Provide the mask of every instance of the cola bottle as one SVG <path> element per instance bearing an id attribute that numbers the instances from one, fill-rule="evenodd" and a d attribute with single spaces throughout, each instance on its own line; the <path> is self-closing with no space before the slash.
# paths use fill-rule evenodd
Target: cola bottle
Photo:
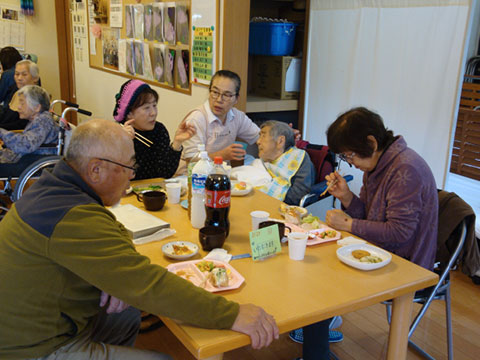
<path id="1" fill-rule="evenodd" d="M 205 183 L 205 203 L 206 215 L 205 226 L 212 226 L 224 228 L 227 237 L 229 233 L 229 221 L 228 217 L 230 206 L 230 195 L 231 185 L 230 180 L 222 165 L 223 161 L 222 157 L 218 156 L 214 158 L 214 166 L 211 172 L 208 176 Z"/>

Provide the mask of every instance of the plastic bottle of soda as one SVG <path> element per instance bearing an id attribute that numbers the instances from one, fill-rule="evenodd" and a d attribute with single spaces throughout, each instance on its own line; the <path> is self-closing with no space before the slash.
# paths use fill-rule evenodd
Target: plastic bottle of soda
<path id="1" fill-rule="evenodd" d="M 230 195 L 231 185 L 230 180 L 222 165 L 223 161 L 222 157 L 214 157 L 214 166 L 211 172 L 208 176 L 205 185 L 205 203 L 206 215 L 205 226 L 214 226 L 224 228 L 228 237 L 229 232 L 229 221 L 228 217 L 230 206 Z"/>
<path id="2" fill-rule="evenodd" d="M 206 151 L 201 151 L 201 160 L 197 162 L 192 171 L 192 187 L 191 210 L 191 223 L 194 228 L 199 228 L 203 227 L 206 219 L 205 200 L 205 186 L 206 180 L 212 169 L 211 161 Z"/>
<path id="3" fill-rule="evenodd" d="M 205 150 L 205 144 L 198 144 L 198 148 L 197 146 L 198 151 L 191 159 L 188 163 L 187 168 L 188 193 L 187 195 L 188 199 L 188 218 L 191 219 L 191 206 L 192 192 L 192 172 L 193 168 L 200 159 L 200 156 L 201 152 Z"/>

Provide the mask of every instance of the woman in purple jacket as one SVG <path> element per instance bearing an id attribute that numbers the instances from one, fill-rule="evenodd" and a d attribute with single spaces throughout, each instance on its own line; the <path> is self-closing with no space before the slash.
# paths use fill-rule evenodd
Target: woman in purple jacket
<path id="1" fill-rule="evenodd" d="M 434 177 L 427 163 L 413 150 L 408 147 L 402 136 L 394 136 L 392 131 L 386 129 L 379 115 L 363 107 L 350 110 L 340 116 L 327 130 L 328 146 L 342 159 L 364 172 L 362 189 L 358 198 L 349 188 L 345 180 L 336 172 L 326 176 L 328 182 L 337 181 L 329 192 L 341 201 L 343 210 L 332 210 L 327 212 L 326 220 L 328 224 L 336 229 L 350 232 L 423 267 L 432 271 L 436 252 L 438 217 L 438 197 Z"/>

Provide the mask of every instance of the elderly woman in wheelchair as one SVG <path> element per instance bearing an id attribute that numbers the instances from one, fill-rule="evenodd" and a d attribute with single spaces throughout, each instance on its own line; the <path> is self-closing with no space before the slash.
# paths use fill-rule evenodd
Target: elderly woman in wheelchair
<path id="1" fill-rule="evenodd" d="M 36 85 L 26 85 L 19 90 L 18 97 L 18 110 L 20 118 L 28 120 L 26 127 L 21 133 L 10 131 L 0 128 L 0 177 L 13 177 L 18 176 L 26 166 L 43 156 L 50 154 L 56 154 L 56 143 L 58 140 L 59 127 L 52 117 L 49 111 L 49 94 L 43 89 Z"/>

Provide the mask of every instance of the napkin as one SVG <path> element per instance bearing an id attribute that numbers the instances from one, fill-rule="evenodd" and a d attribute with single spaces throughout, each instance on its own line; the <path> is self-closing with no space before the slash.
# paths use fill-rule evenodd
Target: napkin
<path id="1" fill-rule="evenodd" d="M 227 250 L 220 248 L 216 248 L 209 252 L 204 258 L 204 259 L 209 260 L 214 260 L 221 261 L 227 263 L 231 260 L 232 256 L 231 254 L 228 254 Z"/>
<path id="2" fill-rule="evenodd" d="M 154 233 L 150 235 L 134 239 L 133 238 L 133 243 L 136 245 L 146 244 L 147 243 L 155 241 L 158 241 L 175 234 L 176 232 L 174 229 L 170 228 L 163 228 L 165 229 L 161 229 Z"/>

